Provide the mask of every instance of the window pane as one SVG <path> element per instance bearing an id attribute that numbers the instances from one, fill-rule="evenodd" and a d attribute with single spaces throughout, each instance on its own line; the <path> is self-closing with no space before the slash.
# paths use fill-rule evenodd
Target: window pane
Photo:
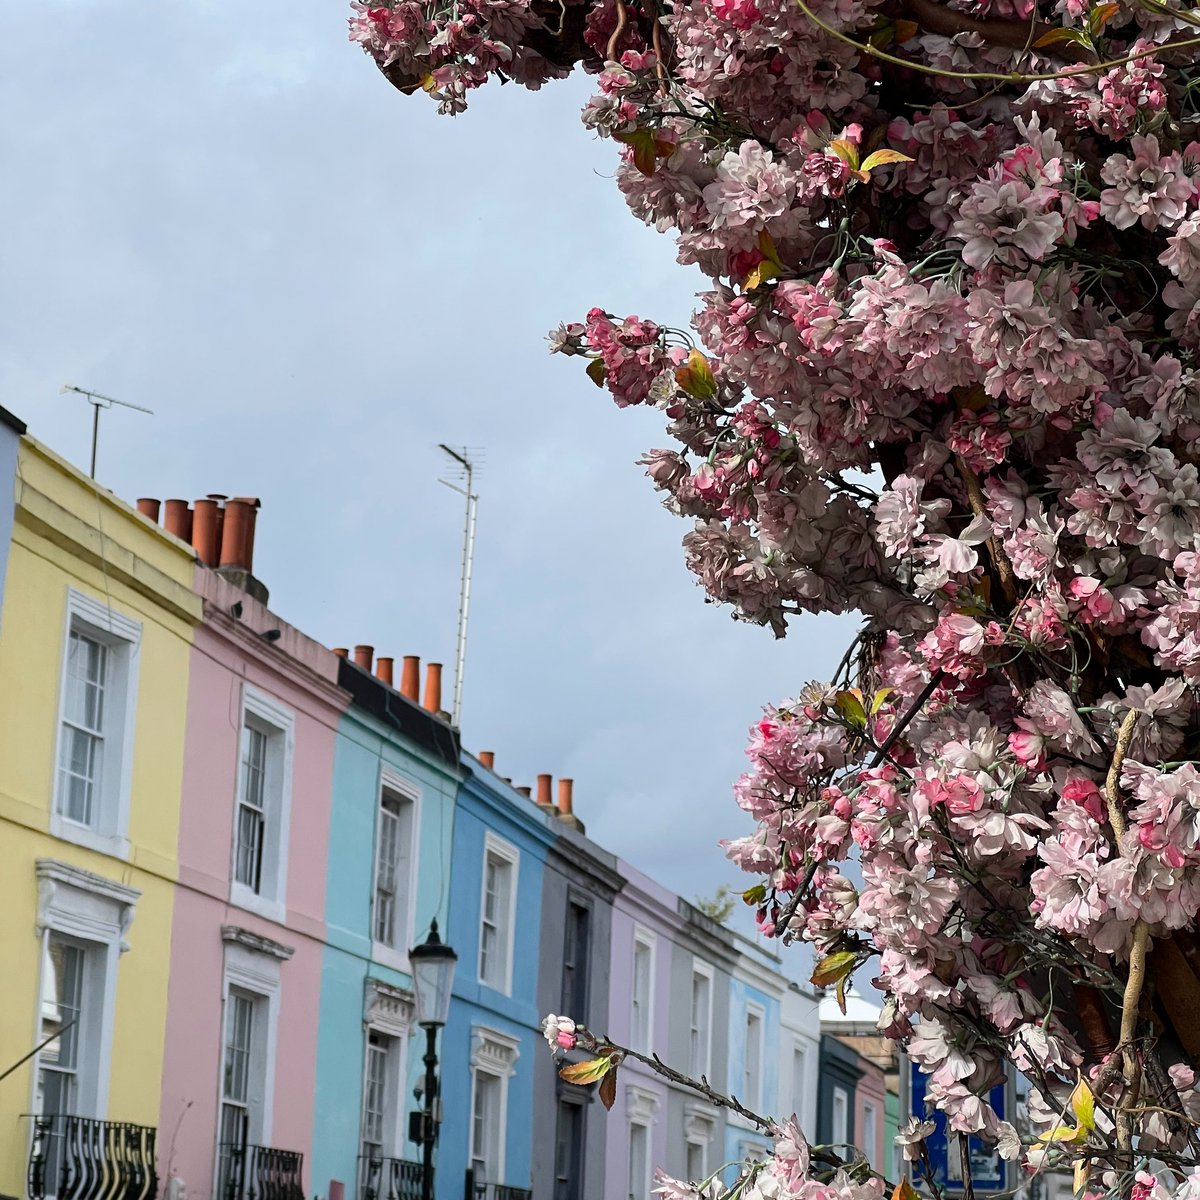
<path id="1" fill-rule="evenodd" d="M 645 1126 L 633 1123 L 630 1127 L 629 1173 L 628 1195 L 630 1200 L 647 1200 L 648 1148 L 648 1131 Z"/>
<path id="2" fill-rule="evenodd" d="M 264 809 L 267 738 L 261 731 L 247 725 L 242 729 L 242 802 L 260 810 Z"/>
<path id="3" fill-rule="evenodd" d="M 239 804 L 235 872 L 235 879 L 257 893 L 261 892 L 263 848 L 265 822 L 261 810 L 250 806 Z"/>
<path id="4" fill-rule="evenodd" d="M 395 919 L 396 909 L 397 874 L 400 834 L 400 821 L 397 802 L 390 797 L 385 796 L 381 806 L 376 874 L 375 940 L 391 947 L 395 947 L 396 927 Z"/>
<path id="5" fill-rule="evenodd" d="M 64 700 L 64 718 L 74 724 L 96 733 L 103 731 L 104 697 L 108 671 L 108 647 L 76 631 L 72 631 L 69 638 L 66 689 Z"/>
<path id="6" fill-rule="evenodd" d="M 254 1001 L 247 996 L 231 990 L 227 1001 L 223 1096 L 225 1100 L 241 1105 L 247 1104 L 249 1096 L 249 1073 L 254 1031 Z"/>
<path id="7" fill-rule="evenodd" d="M 85 950 L 51 933 L 44 957 L 40 1025 L 40 1039 L 55 1037 L 38 1053 L 40 1108 L 43 1113 L 71 1113 L 76 1111 L 80 1037 L 80 1026 L 83 1016 L 83 987 Z"/>
<path id="8" fill-rule="evenodd" d="M 95 794 L 100 772 L 102 743 L 98 736 L 64 723 L 62 730 L 59 770 L 58 797 L 59 811 L 71 820 L 87 825 L 92 825 L 95 808 Z"/>
<path id="9" fill-rule="evenodd" d="M 366 1157 L 382 1157 L 385 1152 L 385 1121 L 387 1109 L 387 1091 L 389 1071 L 389 1057 L 392 1039 L 376 1033 L 371 1033 L 368 1041 L 364 1095 L 362 1154 Z"/>

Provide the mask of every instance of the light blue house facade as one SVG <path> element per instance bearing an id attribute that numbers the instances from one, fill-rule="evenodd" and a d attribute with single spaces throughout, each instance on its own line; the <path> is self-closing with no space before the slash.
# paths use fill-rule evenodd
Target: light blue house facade
<path id="1" fill-rule="evenodd" d="M 459 956 L 448 1023 L 440 1039 L 444 1113 L 438 1149 L 436 1187 L 438 1200 L 462 1200 L 470 1169 L 476 1195 L 488 1200 L 504 1200 L 506 1189 L 531 1189 L 534 1137 L 546 1134 L 531 1127 L 536 1072 L 552 1069 L 541 1032 L 537 993 L 546 859 L 556 839 L 555 818 L 470 755 L 464 754 L 462 782 L 455 816 L 447 940 Z"/>
<path id="2" fill-rule="evenodd" d="M 460 771 L 458 730 L 362 667 L 342 659 L 338 684 L 353 697 L 339 729 L 335 754 L 326 895 L 326 936 L 320 1002 L 315 1115 L 309 1183 L 316 1195 L 329 1196 L 342 1183 L 346 1200 L 366 1200 L 394 1193 L 407 1163 L 420 1158 L 420 1148 L 408 1140 L 408 1113 L 417 1106 L 411 1094 L 423 1071 L 424 1037 L 414 1018 L 408 950 L 425 938 L 435 917 L 444 937 L 451 900 L 451 857 Z M 459 1106 L 447 1095 L 447 1113 Z"/>
<path id="3" fill-rule="evenodd" d="M 734 935 L 739 955 L 730 980 L 728 1047 L 728 1088 L 748 1109 L 766 1116 L 775 1116 L 787 1108 L 787 1099 L 781 1095 L 780 1066 L 784 1061 L 782 1001 L 789 984 L 780 972 L 778 958 L 739 935 Z M 748 1157 L 766 1157 L 770 1152 L 771 1142 L 758 1127 L 731 1112 L 725 1127 L 725 1161 L 736 1163 Z"/>

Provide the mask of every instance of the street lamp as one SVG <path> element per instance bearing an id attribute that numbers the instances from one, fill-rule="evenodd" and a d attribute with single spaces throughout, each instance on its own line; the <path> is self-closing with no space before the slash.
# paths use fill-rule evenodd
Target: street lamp
<path id="1" fill-rule="evenodd" d="M 423 1125 L 421 1130 L 423 1146 L 422 1200 L 433 1200 L 433 1149 L 436 1138 L 435 1109 L 438 1099 L 436 1040 L 437 1032 L 447 1022 L 455 965 L 458 957 L 452 948 L 441 941 L 434 918 L 426 941 L 409 951 L 414 982 L 416 1021 L 426 1030 L 426 1039 Z"/>

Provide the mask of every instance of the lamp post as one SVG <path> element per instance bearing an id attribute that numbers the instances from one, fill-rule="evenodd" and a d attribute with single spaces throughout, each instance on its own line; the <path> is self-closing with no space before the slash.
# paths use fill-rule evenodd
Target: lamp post
<path id="1" fill-rule="evenodd" d="M 436 1040 L 437 1032 L 447 1021 L 457 954 L 439 938 L 436 919 L 433 919 L 427 940 L 409 951 L 414 983 L 416 1020 L 426 1031 L 424 1106 L 422 1129 L 423 1154 L 422 1161 L 422 1200 L 433 1200 L 433 1150 L 436 1139 L 436 1109 L 438 1094 Z"/>

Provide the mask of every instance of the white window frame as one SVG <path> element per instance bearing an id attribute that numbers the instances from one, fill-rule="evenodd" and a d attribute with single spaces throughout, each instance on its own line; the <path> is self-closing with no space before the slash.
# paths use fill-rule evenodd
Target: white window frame
<path id="1" fill-rule="evenodd" d="M 872 1168 L 877 1171 L 880 1145 L 879 1128 L 879 1111 L 877 1103 L 872 1099 L 864 1099 L 862 1106 L 863 1138 L 863 1144 L 860 1148 Z"/>
<path id="2" fill-rule="evenodd" d="M 742 1102 L 755 1109 L 762 1107 L 765 1088 L 765 1028 L 766 1012 L 762 1005 L 753 1001 L 747 1001 L 744 1018 L 744 1040 L 743 1073 L 745 1095 Z M 757 1048 L 756 1077 L 752 1078 L 751 1068 L 752 1062 L 751 1033 L 752 1021 L 757 1029 Z"/>
<path id="3" fill-rule="evenodd" d="M 251 1122 L 249 1141 L 270 1145 L 273 1123 L 273 1108 L 277 1050 L 277 1033 L 280 1005 L 282 963 L 293 955 L 293 949 L 235 926 L 221 926 L 222 939 L 225 943 L 221 995 L 221 1039 L 220 1072 L 217 1080 L 215 1113 L 217 1136 L 214 1145 L 214 1180 L 220 1177 L 220 1152 L 219 1137 L 223 1102 L 225 1038 L 226 1023 L 231 988 L 250 994 L 257 1003 L 263 1019 L 256 1021 L 260 1069 L 261 1095 L 257 1110 L 258 1128 Z"/>
<path id="4" fill-rule="evenodd" d="M 127 861 L 130 851 L 128 832 L 130 809 L 142 624 L 88 595 L 69 587 L 67 593 L 57 702 L 50 828 L 50 835 Z M 62 753 L 70 639 L 73 631 L 82 633 L 110 648 L 109 672 L 113 679 L 106 686 L 106 704 L 104 746 L 93 823 L 85 826 L 60 812 L 60 762 Z"/>
<path id="5" fill-rule="evenodd" d="M 237 774 L 231 835 L 230 880 L 230 903 L 281 923 L 286 915 L 288 856 L 295 745 L 295 715 L 275 698 L 244 682 L 236 743 Z M 274 765 L 268 762 L 269 777 L 264 798 L 264 834 L 261 890 L 257 892 L 236 879 L 239 813 L 244 774 L 241 762 L 242 733 L 248 718 L 255 724 L 269 727 L 267 753 L 275 759 Z"/>
<path id="6" fill-rule="evenodd" d="M 402 1159 L 406 1139 L 404 1123 L 405 1119 L 408 1044 L 415 1007 L 412 994 L 385 982 L 368 977 L 365 982 L 363 1025 L 363 1113 L 365 1113 L 366 1075 L 369 1035 L 373 1032 L 392 1038 L 394 1051 L 390 1056 L 389 1073 L 392 1077 L 389 1081 L 390 1110 L 385 1114 L 385 1155 Z M 363 1133 L 360 1114 L 359 1145 L 361 1149 Z"/>
<path id="7" fill-rule="evenodd" d="M 715 991 L 713 966 L 701 960 L 693 957 L 691 973 L 689 977 L 689 1071 L 697 1077 L 701 1075 L 707 1076 L 711 1073 Z M 702 1063 L 692 1062 L 692 1019 L 695 1015 L 693 1006 L 695 987 L 695 980 L 698 976 L 707 980 L 708 996 L 707 1029 L 705 1032 Z"/>
<path id="8" fill-rule="evenodd" d="M 650 1200 L 651 1163 L 652 1153 L 652 1130 L 649 1124 L 639 1120 L 631 1120 L 628 1124 L 628 1157 L 627 1172 L 629 1188 L 629 1200 Z M 639 1131 L 644 1139 L 644 1149 L 640 1180 L 634 1180 L 634 1143 L 635 1131 Z"/>
<path id="9" fill-rule="evenodd" d="M 630 1016 L 630 1044 L 633 1049 L 646 1053 L 651 1053 L 654 1033 L 657 938 L 652 932 L 636 925 L 633 934 Z M 637 960 L 639 950 L 646 950 L 648 957 L 647 990 L 644 1009 L 644 1037 L 640 1039 L 637 1025 L 639 1000 L 636 993 L 637 975 Z"/>
<path id="10" fill-rule="evenodd" d="M 515 938 L 515 923 L 520 857 L 518 849 L 489 830 L 486 834 L 482 861 L 479 928 L 479 950 L 477 960 L 477 978 L 481 984 L 505 995 L 511 995 Z M 487 884 L 487 872 L 490 858 L 496 858 L 507 864 L 510 869 L 508 907 L 504 933 L 504 968 L 501 979 L 497 982 L 485 978 L 483 972 L 483 926 Z"/>
<path id="11" fill-rule="evenodd" d="M 808 1084 L 809 1047 L 807 1043 L 798 1039 L 792 1042 L 792 1060 L 789 1084 L 790 1095 L 781 1106 L 782 1110 L 794 1114 L 802 1131 L 808 1131 L 810 1095 Z"/>
<path id="12" fill-rule="evenodd" d="M 509 1079 L 516 1073 L 516 1064 L 520 1054 L 520 1040 L 501 1031 L 476 1025 L 472 1030 L 471 1079 L 470 1101 L 468 1109 L 468 1161 L 473 1163 L 474 1141 L 474 1119 L 477 1079 L 482 1073 L 499 1080 L 499 1113 L 497 1137 L 497 1155 L 496 1172 L 500 1178 L 486 1182 L 505 1183 Z"/>
<path id="13" fill-rule="evenodd" d="M 386 765 L 382 765 L 377 788 L 371 902 L 372 958 L 405 974 L 411 974 L 409 952 L 414 940 L 415 913 L 417 904 L 417 882 L 420 839 L 421 791 L 412 781 Z M 410 843 L 408 849 L 409 874 L 402 930 L 398 924 L 395 933 L 396 945 L 390 946 L 375 939 L 377 890 L 384 792 L 391 793 L 410 806 Z"/>
<path id="14" fill-rule="evenodd" d="M 716 1110 L 697 1101 L 688 1101 L 684 1107 L 684 1132 L 686 1146 L 700 1148 L 703 1169 L 707 1172 L 711 1172 L 709 1148 L 715 1139 L 717 1124 Z M 704 1180 L 693 1180 L 698 1183 Z"/>
<path id="15" fill-rule="evenodd" d="M 35 864 L 38 892 L 36 929 L 41 949 L 34 1011 L 33 1046 L 40 1042 L 42 993 L 46 985 L 46 953 L 51 932 L 88 944 L 93 961 L 85 966 L 84 987 L 99 988 L 99 1004 L 93 1004 L 80 1040 L 89 1039 L 90 1067 L 78 1086 L 78 1113 L 105 1118 L 111 1070 L 112 1038 L 119 956 L 129 949 L 126 939 L 141 892 L 83 869 L 55 859 L 39 858 Z M 40 1056 L 34 1056 L 29 1111 L 36 1111 Z"/>
<path id="16" fill-rule="evenodd" d="M 830 1119 L 831 1139 L 835 1147 L 848 1145 L 852 1137 L 852 1131 L 850 1127 L 851 1114 L 849 1093 L 845 1088 L 839 1085 L 835 1085 L 832 1090 L 831 1098 Z M 841 1128 L 839 1132 L 839 1115 Z"/>

